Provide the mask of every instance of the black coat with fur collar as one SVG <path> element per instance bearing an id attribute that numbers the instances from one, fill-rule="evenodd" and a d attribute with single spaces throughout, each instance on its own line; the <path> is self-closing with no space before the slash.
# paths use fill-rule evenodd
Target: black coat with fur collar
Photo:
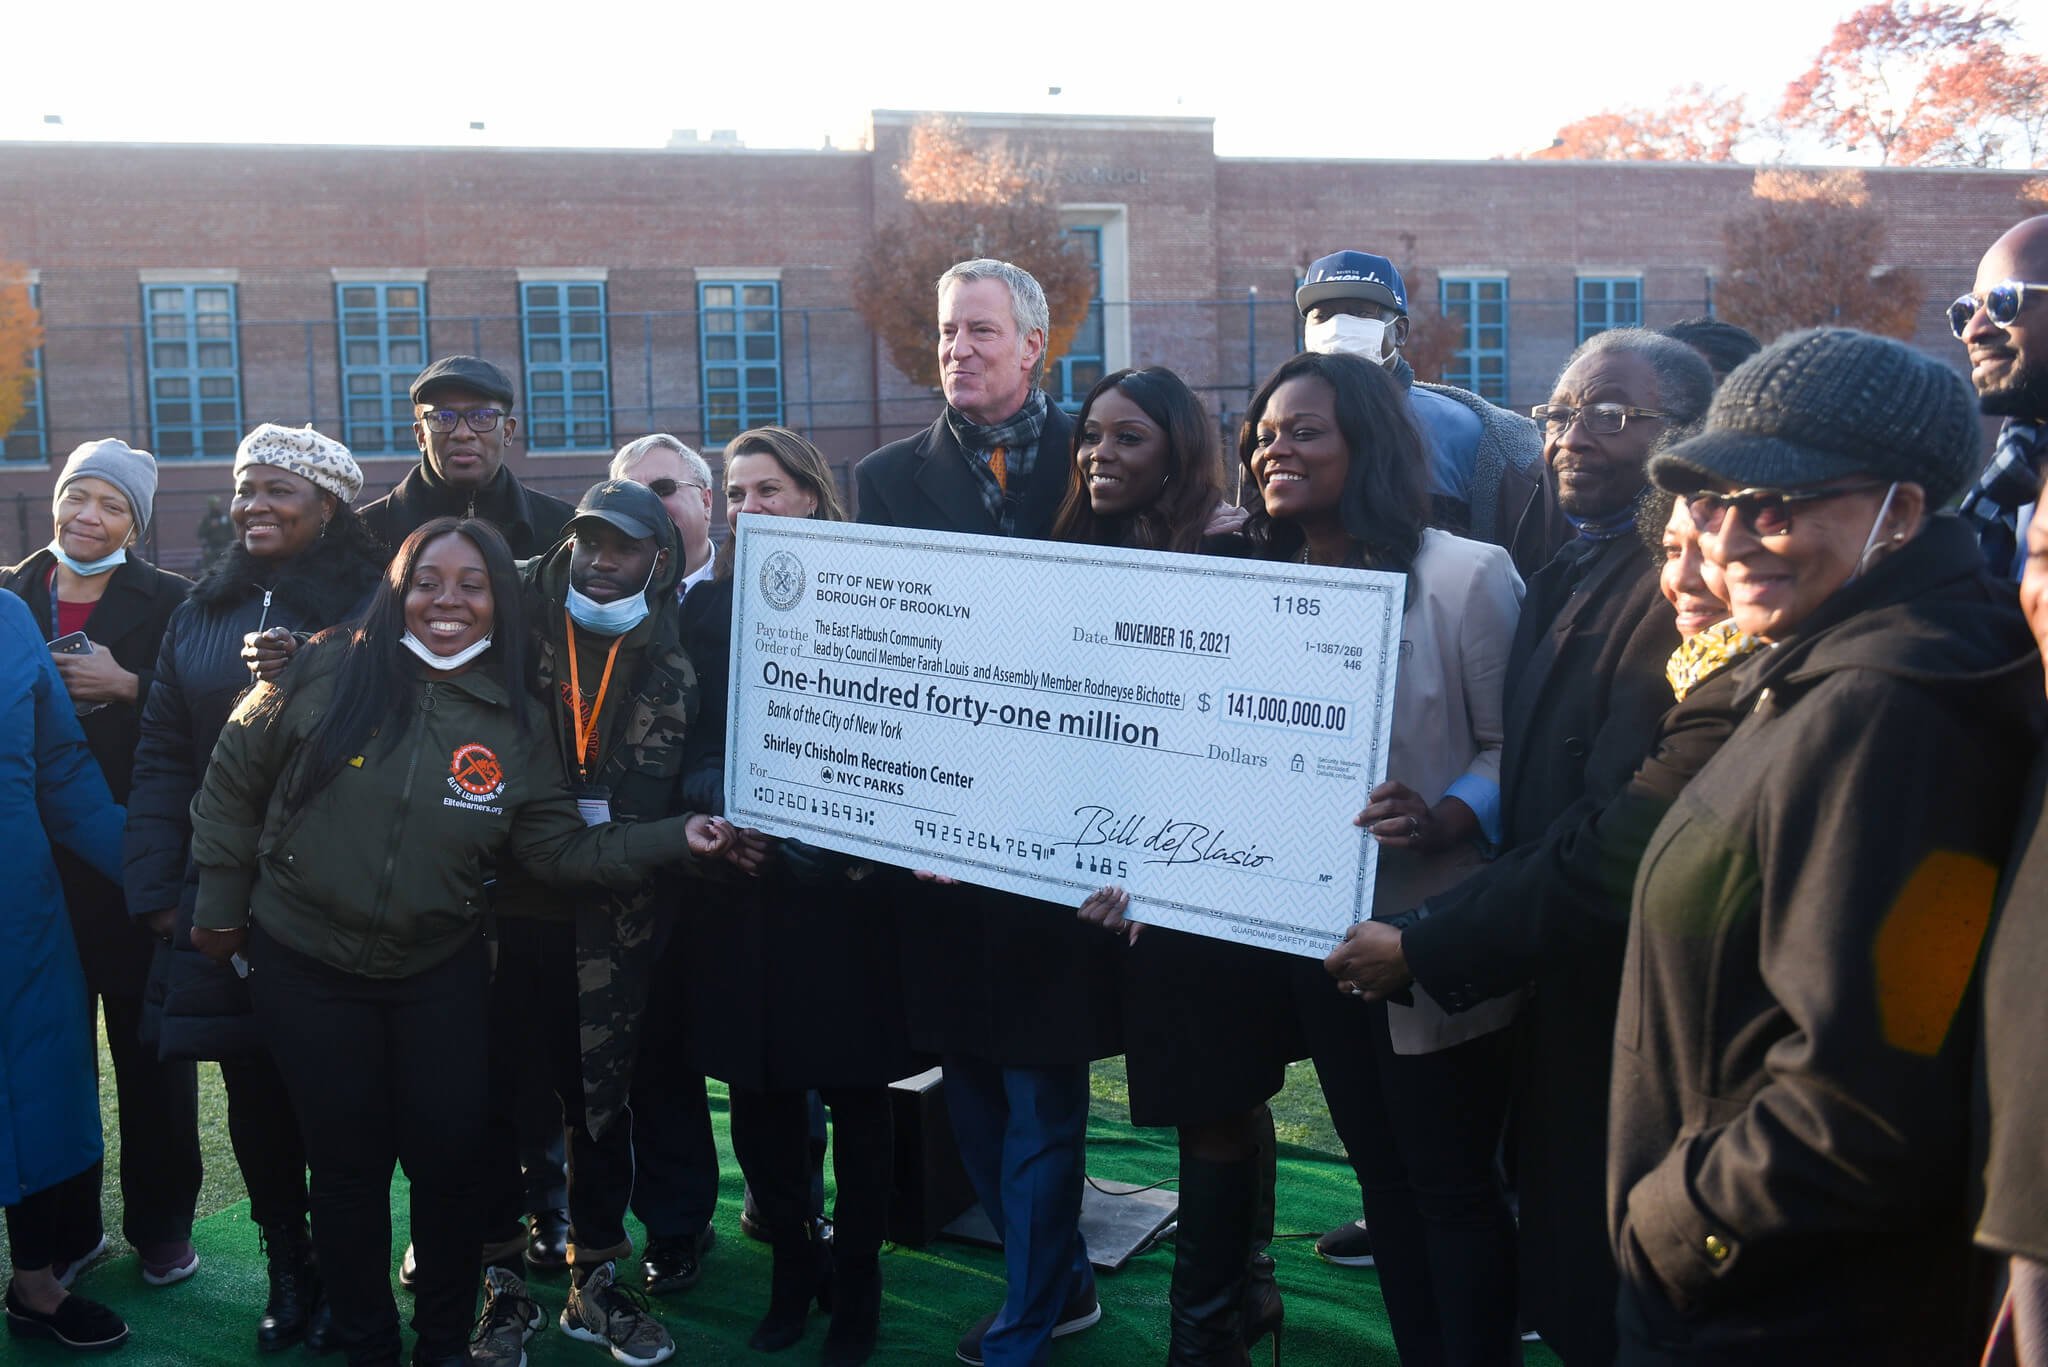
<path id="1" fill-rule="evenodd" d="M 203 779 L 217 736 L 252 677 L 240 657 L 245 634 L 279 625 L 307 633 L 338 624 L 362 608 L 384 569 L 365 540 L 331 535 L 283 566 L 271 567 L 233 544 L 199 580 L 171 618 L 157 659 L 155 681 L 146 698 L 129 799 L 124 851 L 127 904 L 130 916 L 142 917 L 167 908 L 180 911 L 176 963 L 154 969 L 148 997 L 152 1009 L 162 1002 L 165 1017 L 162 1047 L 166 1057 L 222 1057 L 258 1047 L 243 1020 L 248 1010 L 246 994 L 230 971 L 190 949 L 189 931 L 197 882 L 190 860 L 189 806 Z"/>

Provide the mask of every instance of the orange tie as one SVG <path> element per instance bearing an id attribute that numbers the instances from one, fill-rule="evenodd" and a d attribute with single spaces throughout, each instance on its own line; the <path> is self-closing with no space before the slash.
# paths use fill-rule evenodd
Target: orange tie
<path id="1" fill-rule="evenodd" d="M 996 446 L 989 454 L 988 465 L 998 483 L 1000 489 L 1007 493 L 1006 470 L 1006 446 Z"/>

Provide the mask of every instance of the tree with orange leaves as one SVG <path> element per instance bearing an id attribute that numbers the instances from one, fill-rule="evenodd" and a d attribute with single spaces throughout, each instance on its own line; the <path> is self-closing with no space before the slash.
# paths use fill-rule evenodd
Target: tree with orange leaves
<path id="1" fill-rule="evenodd" d="M 1603 111 L 1561 127 L 1549 148 L 1526 154 L 1526 159 L 1723 162 L 1735 160 L 1736 146 L 1753 130 L 1743 96 L 1697 84 L 1673 90 L 1664 109 L 1636 108 Z"/>
<path id="2" fill-rule="evenodd" d="M 1044 356 L 1047 366 L 1065 352 L 1085 317 L 1094 289 L 1093 266 L 1064 238 L 1050 168 L 1015 153 L 1006 143 L 970 144 L 955 122 L 928 119 L 912 129 L 910 154 L 896 169 L 905 189 L 905 212 L 874 235 L 858 267 L 854 290 L 856 306 L 887 349 L 891 362 L 913 381 L 936 387 L 940 381 L 936 351 L 934 283 L 947 268 L 968 258 L 993 257 L 1014 263 L 1035 277 L 1046 293 L 1052 322 Z"/>
<path id="3" fill-rule="evenodd" d="M 1724 260 L 1716 284 L 1716 313 L 1767 341 L 1791 330 L 1821 325 L 1853 327 L 1899 338 L 1911 337 L 1925 289 L 1914 271 L 1882 264 L 1887 237 L 1883 216 L 1871 205 L 1862 173 L 1852 170 L 1825 172 L 1766 169 L 1755 173 L 1752 206 L 1724 223 Z"/>
<path id="4" fill-rule="evenodd" d="M 43 339 L 40 319 L 32 301 L 25 271 L 17 265 L 0 259 L 0 437 L 12 429 L 27 406 L 34 376 L 32 360 Z"/>
<path id="5" fill-rule="evenodd" d="M 2005 135 L 1998 127 L 2015 113 L 1999 83 L 2004 75 L 2029 76 L 2028 57 L 2007 47 L 2016 27 L 2010 19 L 1987 5 L 1878 0 L 1842 20 L 1809 69 L 1787 88 L 1777 115 L 1788 130 L 1809 130 L 1826 146 L 1852 152 L 1875 152 L 1880 165 L 1990 165 L 2003 160 Z"/>

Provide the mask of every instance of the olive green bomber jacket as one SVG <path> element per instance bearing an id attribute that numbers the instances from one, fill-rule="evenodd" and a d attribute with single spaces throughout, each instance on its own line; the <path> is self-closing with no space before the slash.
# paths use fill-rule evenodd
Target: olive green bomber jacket
<path id="1" fill-rule="evenodd" d="M 195 925 L 228 930 L 254 920 L 286 947 L 370 979 L 408 977 L 447 959 L 479 930 L 486 862 L 510 857 L 544 880 L 564 884 L 636 888 L 664 864 L 691 863 L 683 818 L 587 827 L 565 783 L 559 756 L 544 724 L 521 731 L 502 685 L 479 671 L 420 679 L 402 736 L 393 747 L 376 740 L 294 814 L 284 812 L 284 775 L 332 696 L 339 646 L 315 643 L 293 664 L 281 709 L 268 686 L 251 691 L 224 728 L 192 811 L 193 856 L 201 874 Z"/>

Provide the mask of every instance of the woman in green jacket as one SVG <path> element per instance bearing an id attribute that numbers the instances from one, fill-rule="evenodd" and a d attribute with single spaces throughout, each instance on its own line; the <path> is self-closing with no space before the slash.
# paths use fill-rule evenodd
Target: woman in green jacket
<path id="1" fill-rule="evenodd" d="M 225 726 L 192 813 L 194 859 L 201 873 L 193 941 L 215 958 L 238 958 L 308 1141 L 315 1247 L 351 1367 L 396 1367 L 401 1340 L 390 1285 L 389 1179 L 401 1160 L 411 1181 L 411 1234 L 418 1253 L 413 1364 L 466 1363 L 481 1228 L 473 1173 L 485 1106 L 486 1014 L 485 869 L 510 858 L 551 882 L 635 887 L 662 866 L 725 853 L 733 833 L 723 820 L 701 815 L 612 824 L 602 800 L 572 796 L 546 730 L 531 724 L 524 688 L 527 642 L 514 563 L 499 533 L 483 521 L 437 518 L 406 539 L 362 620 L 311 641 L 278 684 L 255 689 Z"/>

